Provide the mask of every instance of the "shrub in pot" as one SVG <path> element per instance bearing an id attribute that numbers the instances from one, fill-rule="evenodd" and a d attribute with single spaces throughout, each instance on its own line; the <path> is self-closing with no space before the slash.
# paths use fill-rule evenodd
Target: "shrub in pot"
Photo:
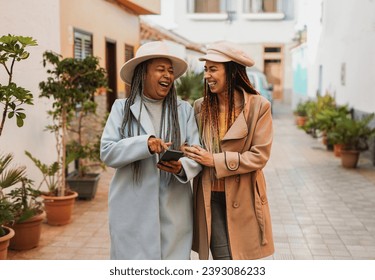
<path id="1" fill-rule="evenodd" d="M 77 192 L 70 190 L 66 183 L 66 168 L 70 160 L 75 159 L 67 153 L 68 137 L 68 130 L 71 129 L 71 124 L 75 115 L 85 114 L 89 112 L 94 112 L 92 99 L 96 89 L 106 86 L 106 79 L 105 70 L 99 66 L 98 58 L 89 56 L 82 60 L 71 58 L 65 58 L 53 52 L 48 51 L 43 54 L 43 64 L 47 69 L 48 79 L 39 83 L 39 87 L 41 91 L 40 97 L 48 98 L 52 100 L 52 109 L 47 112 L 52 118 L 53 124 L 46 128 L 55 135 L 56 141 L 57 161 L 49 166 L 54 166 L 52 174 L 44 178 L 53 178 L 54 184 L 50 185 L 49 192 L 43 195 L 47 216 L 47 222 L 52 225 L 62 225 L 70 222 L 74 204 L 74 200 L 78 196 Z M 56 211 L 56 203 L 64 208 L 65 214 L 61 216 L 62 210 Z M 38 162 L 40 167 L 47 167 L 48 171 L 48 165 L 41 163 L 34 158 L 34 163 Z M 78 131 L 82 124 L 78 117 Z M 78 140 L 77 145 L 86 145 Z M 48 172 L 43 172 L 41 168 L 42 174 L 48 174 Z"/>
<path id="2" fill-rule="evenodd" d="M 368 141 L 371 137 L 375 136 L 375 128 L 371 128 L 369 124 L 375 116 L 373 113 L 356 120 L 347 116 L 337 119 L 337 123 L 334 129 L 331 131 L 330 136 L 333 139 L 334 143 L 340 143 L 343 145 L 341 149 L 341 159 L 343 167 L 352 168 L 356 168 L 358 161 L 360 152 L 369 149 Z"/>
<path id="3" fill-rule="evenodd" d="M 337 120 L 343 117 L 347 117 L 350 116 L 350 112 L 347 106 L 339 106 L 337 107 L 329 107 L 324 109 L 317 113 L 316 118 L 316 128 L 320 131 L 322 136 L 326 141 L 323 140 L 323 143 L 328 146 L 329 145 L 333 145 L 334 141 L 331 137 L 330 132 L 333 131 L 337 123 Z"/>
<path id="4" fill-rule="evenodd" d="M 0 198 L 1 202 L 0 219 L 2 224 L 14 229 L 15 235 L 10 242 L 10 248 L 19 250 L 35 248 L 39 242 L 41 231 L 41 224 L 44 217 L 43 214 L 43 206 L 40 199 L 40 191 L 34 188 L 31 180 L 27 178 L 25 172 L 26 168 L 23 166 L 10 167 L 10 164 L 13 159 L 13 154 L 0 155 Z M 11 189 L 6 193 L 3 191 L 7 189 Z"/>

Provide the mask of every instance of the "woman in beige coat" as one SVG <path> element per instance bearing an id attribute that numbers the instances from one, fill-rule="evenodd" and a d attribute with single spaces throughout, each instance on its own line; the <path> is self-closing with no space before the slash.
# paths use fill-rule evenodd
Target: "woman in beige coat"
<path id="1" fill-rule="evenodd" d="M 205 62 L 204 70 L 205 88 L 204 97 L 196 101 L 194 105 L 203 148 L 195 146 L 185 148 L 185 154 L 190 158 L 201 164 L 204 168 L 200 175 L 194 179 L 194 229 L 193 250 L 199 253 L 199 259 L 208 259 L 210 249 L 214 259 L 257 259 L 271 255 L 274 251 L 270 214 L 267 198 L 265 180 L 262 170 L 269 159 L 272 141 L 272 120 L 270 103 L 256 91 L 250 83 L 246 73 L 246 66 L 250 67 L 254 64 L 252 60 L 236 46 L 228 42 L 221 42 L 210 46 L 205 56 L 199 59 Z"/>

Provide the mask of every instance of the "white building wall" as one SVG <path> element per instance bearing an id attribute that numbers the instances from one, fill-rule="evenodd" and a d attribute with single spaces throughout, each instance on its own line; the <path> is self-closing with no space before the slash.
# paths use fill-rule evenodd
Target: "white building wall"
<path id="1" fill-rule="evenodd" d="M 294 20 L 253 20 L 247 19 L 248 14 L 243 14 L 243 1 L 239 0 L 232 1 L 236 11 L 233 21 L 231 23 L 227 20 L 223 20 L 227 15 L 222 13 L 222 17 L 214 17 L 216 20 L 207 15 L 187 14 L 187 0 L 181 1 L 175 1 L 175 21 L 178 26 L 175 31 L 195 42 L 202 43 L 208 43 L 223 40 L 229 40 L 240 44 L 257 43 L 282 43 L 289 42 L 293 37 Z"/>
<path id="2" fill-rule="evenodd" d="M 192 41 L 203 44 L 207 44 L 218 41 L 225 40 L 231 41 L 240 44 L 253 58 L 256 66 L 260 71 L 264 71 L 263 58 L 263 48 L 264 44 L 284 44 L 284 101 L 290 102 L 292 82 L 291 68 L 290 63 L 291 59 L 289 51 L 294 33 L 295 20 L 294 15 L 294 6 L 295 0 L 279 0 L 289 12 L 284 20 L 259 20 L 249 19 L 249 14 L 244 13 L 244 0 L 235 0 L 229 1 L 236 12 L 233 17 L 232 21 L 226 20 L 228 14 L 189 14 L 188 11 L 189 0 L 161 0 L 161 16 L 146 16 L 146 18 L 155 22 L 167 28 L 171 28 L 175 32 Z"/>
<path id="3" fill-rule="evenodd" d="M 356 110 L 364 112 L 375 112 L 374 80 L 375 74 L 375 2 L 367 0 L 360 1 L 350 0 L 299 0 L 299 17 L 297 27 L 307 26 L 308 62 L 308 95 L 314 98 L 319 87 L 319 66 L 322 65 L 322 94 L 329 92 L 335 96 L 338 104 L 347 104 Z"/>
<path id="4" fill-rule="evenodd" d="M 375 65 L 375 1 L 360 1 L 348 0 L 344 1 L 336 0 L 331 1 L 324 0 L 323 21 L 325 28 L 322 33 L 322 38 L 320 46 L 322 50 L 318 55 L 318 61 L 323 64 L 323 75 L 324 77 L 323 86 L 330 88 L 336 92 L 337 101 L 342 104 L 347 103 L 357 110 L 365 112 L 375 112 L 375 93 L 374 89 Z M 345 72 L 343 82 L 341 79 L 343 65 L 345 65 Z M 336 13 L 339 6 L 340 13 Z"/>
<path id="5" fill-rule="evenodd" d="M 39 94 L 39 82 L 46 79 L 46 72 L 42 64 L 42 53 L 47 50 L 60 51 L 59 22 L 59 0 L 40 0 L 36 1 L 24 0 L 0 0 L 0 9 L 1 13 L 0 22 L 0 36 L 9 34 L 32 37 L 38 41 L 38 46 L 28 48 L 27 50 L 31 53 L 28 59 L 15 64 L 15 74 L 13 80 L 18 85 L 30 90 L 34 96 L 34 106 L 25 106 L 27 116 L 25 120 L 25 125 L 21 128 L 17 128 L 15 119 L 7 119 L 5 125 L 2 136 L 0 136 L 0 153 L 13 153 L 15 157 L 14 164 L 25 165 L 30 178 L 39 183 L 42 178 L 40 172 L 35 166 L 31 160 L 25 156 L 24 151 L 27 150 L 42 161 L 46 163 L 50 163 L 56 160 L 55 151 L 55 140 L 51 133 L 43 131 L 46 125 L 50 124 L 50 120 L 47 117 L 46 111 L 50 108 L 50 101 L 38 98 Z M 0 81 L 3 85 L 8 83 L 4 80 L 4 73 L 1 68 Z M 3 112 L 3 108 L 0 104 L 0 111 Z"/>

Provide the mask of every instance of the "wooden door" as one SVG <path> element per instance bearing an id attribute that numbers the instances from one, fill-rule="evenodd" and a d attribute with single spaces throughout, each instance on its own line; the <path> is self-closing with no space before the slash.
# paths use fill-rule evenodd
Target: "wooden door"
<path id="1" fill-rule="evenodd" d="M 114 41 L 108 40 L 106 42 L 106 67 L 108 79 L 108 86 L 110 90 L 107 94 L 107 110 L 109 113 L 113 104 L 117 98 L 117 76 L 116 55 L 116 44 Z"/>
<path id="2" fill-rule="evenodd" d="M 272 84 L 273 86 L 273 99 L 282 99 L 283 97 L 283 93 L 282 72 L 282 65 L 281 60 L 275 59 L 273 60 L 265 60 L 264 72 L 267 78 L 268 82 Z"/>

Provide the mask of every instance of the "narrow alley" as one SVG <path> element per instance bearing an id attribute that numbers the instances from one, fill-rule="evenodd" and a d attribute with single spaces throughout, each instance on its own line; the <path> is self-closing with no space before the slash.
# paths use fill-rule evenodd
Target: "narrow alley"
<path id="1" fill-rule="evenodd" d="M 274 140 L 271 158 L 265 169 L 265 174 L 268 185 L 268 194 L 272 217 L 275 246 L 275 254 L 267 259 L 283 260 L 290 259 L 300 260 L 327 259 L 375 259 L 375 168 L 367 158 L 360 158 L 359 168 L 352 170 L 341 168 L 340 158 L 335 157 L 331 151 L 327 151 L 319 139 L 315 139 L 296 127 L 291 110 L 289 105 L 274 102 Z M 113 169 L 107 169 L 102 175 L 97 195 L 92 201 L 77 200 L 72 223 L 61 227 L 55 227 L 43 224 L 41 240 L 39 247 L 26 251 L 9 251 L 8 259 L 39 259 L 44 260 L 85 259 L 109 259 L 109 242 L 107 216 L 107 192 Z M 196 259 L 194 252 L 191 258 Z"/>

